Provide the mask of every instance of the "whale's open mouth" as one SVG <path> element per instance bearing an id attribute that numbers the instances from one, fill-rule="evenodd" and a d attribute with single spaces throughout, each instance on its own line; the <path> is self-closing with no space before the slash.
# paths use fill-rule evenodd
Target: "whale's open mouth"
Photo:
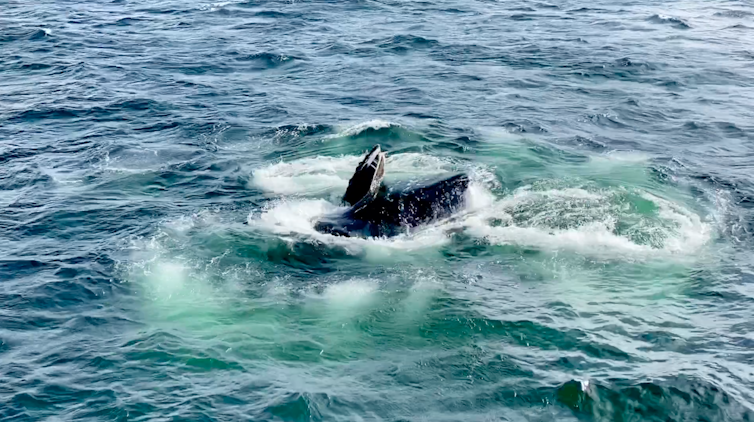
<path id="1" fill-rule="evenodd" d="M 381 183 L 384 176 L 385 158 L 385 153 L 381 149 L 379 145 L 375 145 L 373 149 L 369 152 L 361 163 L 357 167 L 352 178 L 350 179 L 349 184 L 343 199 L 344 203 L 350 205 L 354 205 L 368 195 L 373 196 L 375 195 Z"/>

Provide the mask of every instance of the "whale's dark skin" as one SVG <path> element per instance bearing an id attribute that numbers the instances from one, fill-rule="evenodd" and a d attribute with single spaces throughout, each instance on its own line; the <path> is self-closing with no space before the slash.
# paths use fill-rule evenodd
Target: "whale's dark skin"
<path id="1" fill-rule="evenodd" d="M 464 205 L 465 194 L 469 185 L 468 175 L 460 174 L 423 187 L 392 191 L 380 183 L 384 170 L 373 178 L 359 174 L 365 162 L 361 162 L 348 188 L 353 192 L 353 187 L 360 187 L 366 194 L 355 204 L 343 200 L 352 207 L 340 214 L 328 216 L 317 222 L 315 226 L 316 231 L 339 236 L 354 237 L 391 237 L 405 232 L 411 228 L 449 217 Z M 379 146 L 376 146 L 367 156 L 366 161 L 371 155 L 379 156 Z M 360 184 L 355 184 L 354 180 L 361 180 Z M 375 181 L 380 188 L 375 189 Z M 371 183 L 371 191 L 367 183 Z M 384 161 L 384 152 L 381 157 Z M 375 163 L 374 168 L 379 167 Z M 378 154 L 374 155 L 375 149 Z"/>

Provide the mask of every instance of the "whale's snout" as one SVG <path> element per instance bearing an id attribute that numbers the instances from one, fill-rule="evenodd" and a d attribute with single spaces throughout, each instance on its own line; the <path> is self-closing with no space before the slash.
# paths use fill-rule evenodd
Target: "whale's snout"
<path id="1" fill-rule="evenodd" d="M 344 202 L 350 205 L 354 205 L 367 195 L 375 196 L 384 176 L 386 156 L 379 145 L 375 145 L 358 166 L 354 174 L 350 180 L 349 185 L 343 198 Z"/>

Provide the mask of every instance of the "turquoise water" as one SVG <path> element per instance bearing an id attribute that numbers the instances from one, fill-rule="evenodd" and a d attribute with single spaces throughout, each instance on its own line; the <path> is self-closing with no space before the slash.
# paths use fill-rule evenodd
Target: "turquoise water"
<path id="1" fill-rule="evenodd" d="M 503 420 L 688 421 L 749 420 L 754 419 L 754 261 L 752 253 L 754 55 L 753 6 L 746 2 L 486 2 L 154 2 L 117 0 L 113 2 L 0 2 L 0 416 L 4 420 L 75 420 L 480 421 Z M 457 215 L 391 239 L 338 238 L 312 230 L 317 218 L 335 210 L 359 158 L 376 142 L 388 151 L 386 184 L 416 184 L 464 171 L 472 177 L 465 208 Z"/>

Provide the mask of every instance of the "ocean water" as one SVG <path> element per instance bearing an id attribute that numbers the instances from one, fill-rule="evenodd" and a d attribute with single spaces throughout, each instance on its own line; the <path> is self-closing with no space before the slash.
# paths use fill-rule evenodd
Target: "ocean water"
<path id="1" fill-rule="evenodd" d="M 754 7 L 750 1 L 591 1 L 390 0 L 205 2 L 168 0 L 61 1 L 0 1 L 0 418 L 4 421 L 71 420 L 96 421 L 745 421 L 754 419 Z M 376 142 L 388 151 L 386 183 L 420 183 L 463 171 L 472 176 L 465 209 L 456 216 L 389 239 L 338 238 L 312 230 L 318 217 L 335 211 L 359 157 Z"/>

